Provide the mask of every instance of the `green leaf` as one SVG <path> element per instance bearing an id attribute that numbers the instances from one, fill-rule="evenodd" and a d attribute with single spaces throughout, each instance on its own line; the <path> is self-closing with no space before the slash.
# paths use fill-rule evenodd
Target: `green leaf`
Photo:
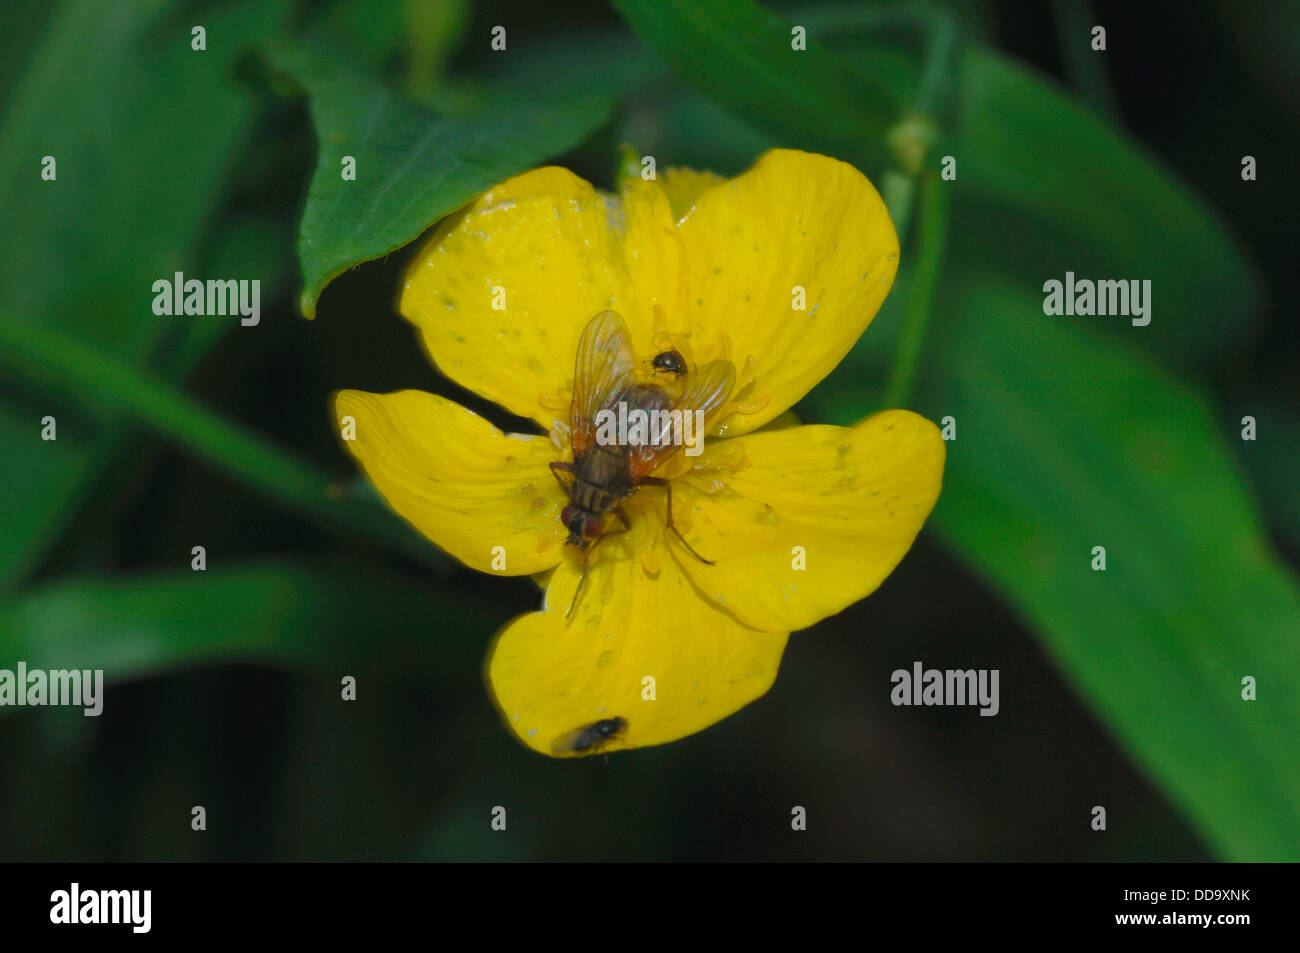
<path id="1" fill-rule="evenodd" d="M 356 59 L 377 73 L 382 72 L 402 45 L 404 37 L 408 32 L 408 12 L 415 12 L 416 5 L 405 0 L 377 4 L 369 0 L 333 0 L 314 13 L 306 28 L 309 36 L 337 47 L 346 47 Z M 432 7 L 437 4 L 420 4 L 425 7 Z"/>
<path id="2" fill-rule="evenodd" d="M 10 106 L 0 137 L 0 210 L 10 234 L 23 236 L 0 259 L 0 307 L 33 323 L 56 322 L 104 349 L 133 360 L 145 356 L 165 323 L 152 313 L 152 281 L 181 269 L 205 219 L 220 204 L 233 150 L 244 140 L 253 112 L 251 95 L 234 82 L 233 63 L 252 39 L 270 32 L 284 17 L 286 2 L 247 3 L 205 15 L 208 50 L 192 51 L 189 25 L 171 24 L 167 4 L 108 5 L 88 0 L 73 0 L 60 7 L 46 39 Z M 43 181 L 41 160 L 47 154 L 57 161 L 57 180 Z"/>
<path id="3" fill-rule="evenodd" d="M 1157 159 L 1084 106 L 1029 69 L 988 50 L 968 48 L 962 62 L 959 128 L 964 131 L 951 150 L 957 161 L 957 179 L 952 185 L 964 203 L 954 244 L 980 265 L 1017 272 L 1037 292 L 1048 279 L 1064 280 L 1067 269 L 1081 278 L 1148 279 L 1152 282 L 1151 322 L 1136 339 L 1147 349 L 1177 364 L 1220 365 L 1225 351 L 1240 343 L 1251 328 L 1260 293 L 1249 260 L 1222 220 Z M 1089 322 L 1130 328 L 1123 318 L 1082 318 Z"/>
<path id="4" fill-rule="evenodd" d="M 932 419 L 954 416 L 958 439 L 949 443 L 944 489 L 930 525 L 934 532 L 1024 614 L 1073 683 L 1146 769 L 1199 826 L 1209 842 L 1229 860 L 1300 860 L 1300 600 L 1295 582 L 1269 550 L 1261 520 L 1204 396 L 1109 339 L 1043 316 L 1037 299 L 1002 283 L 976 279 L 962 284 L 934 338 L 942 341 L 922 407 Z M 1258 679 L 1258 701 L 1241 699 L 1243 677 Z M 1106 571 L 1091 569 L 1094 546 L 1106 547 Z M 1014 686 L 1006 685 L 1006 704 L 1015 704 Z M 1092 803 L 1079 802 L 1082 819 Z"/>
<path id="5" fill-rule="evenodd" d="M 29 569 L 46 545 L 61 535 L 74 517 L 68 503 L 82 494 L 111 446 L 103 436 L 96 438 L 78 437 L 65 416 L 60 423 L 62 438 L 52 441 L 41 440 L 42 420 L 54 407 L 42 408 L 38 401 L 29 408 L 0 400 L 0 444 L 5 450 L 0 456 L 0 477 L 8 487 L 21 487 L 23 491 L 0 494 L 0 520 L 4 524 L 0 537 L 0 584 L 8 583 Z"/>
<path id="6" fill-rule="evenodd" d="M 637 108 L 627 110 L 620 128 L 620 140 L 634 145 L 640 153 L 655 155 L 664 167 L 683 166 L 711 171 L 728 177 L 738 175 L 752 165 L 757 156 L 776 145 L 773 138 L 739 119 L 714 102 L 691 90 L 665 90 Z"/>
<path id="7" fill-rule="evenodd" d="M 327 283 L 352 265 L 384 255 L 412 241 L 435 222 L 496 183 L 577 146 L 609 118 L 614 100 L 609 91 L 596 91 L 559 102 L 493 109 L 489 114 L 470 120 L 441 119 L 365 78 L 352 73 L 318 53 L 302 47 L 278 47 L 267 52 L 273 66 L 300 84 L 310 96 L 313 120 L 319 140 L 319 156 L 302 219 L 298 250 L 305 283 L 300 302 L 303 314 L 312 318 L 318 297 Z M 341 175 L 344 156 L 356 159 L 356 181 L 347 181 Z"/>
<path id="8" fill-rule="evenodd" d="M 1012 276 L 1040 294 L 1044 282 L 1073 270 L 1078 277 L 1151 279 L 1154 315 L 1137 343 L 1168 361 L 1206 371 L 1223 366 L 1223 353 L 1242 345 L 1251 331 L 1261 296 L 1257 274 L 1242 247 L 1223 220 L 1160 160 L 1043 74 L 969 38 L 958 45 L 955 139 L 930 156 L 935 165 L 947 154 L 956 159 L 952 256 Z M 917 63 L 898 60 L 904 49 L 895 30 L 886 29 L 891 18 L 905 18 L 911 9 L 921 18 L 926 5 L 881 8 L 865 5 L 803 8 L 791 14 L 849 62 L 880 64 L 897 99 L 911 103 L 922 71 Z M 1104 326 L 1126 324 L 1119 319 L 1093 319 Z M 817 130 L 809 128 L 807 142 L 816 143 Z M 794 118 L 816 121 L 807 113 Z"/>
<path id="9" fill-rule="evenodd" d="M 453 55 L 465 32 L 472 13 L 468 0 L 440 0 L 430 3 L 419 0 L 409 0 L 404 5 L 409 67 L 408 85 L 414 90 L 430 89 L 440 80 L 449 59 Z"/>
<path id="10" fill-rule="evenodd" d="M 806 51 L 792 49 L 792 24 L 750 0 L 613 0 L 615 8 L 642 38 L 684 80 L 744 120 L 776 136 L 780 144 L 815 150 L 857 161 L 885 154 L 884 134 L 899 114 L 899 102 L 873 79 L 871 62 L 858 63 L 855 69 L 818 41 L 808 37 Z"/>
<path id="11" fill-rule="evenodd" d="M 296 277 L 296 264 L 292 251 L 293 228 L 288 221 L 270 214 L 258 212 L 232 216 L 221 221 L 200 259 L 203 274 L 220 276 L 259 275 L 261 301 L 266 302 L 277 301 Z M 152 370 L 165 381 L 176 382 L 183 380 L 222 339 L 240 328 L 239 322 L 217 319 L 212 321 L 198 320 L 173 324 L 160 336 L 149 363 Z"/>
<path id="12" fill-rule="evenodd" d="M 350 494 L 317 467 L 196 402 L 164 382 L 51 330 L 22 327 L 0 312 L 0 364 L 7 364 L 16 376 L 34 383 L 53 395 L 63 395 L 99 413 L 122 412 L 243 483 L 292 510 L 319 523 L 364 538 L 382 542 L 433 565 L 445 565 L 447 559 L 369 495 Z M 59 441 L 43 441 L 34 426 L 18 438 L 26 456 L 38 456 L 41 445 L 52 446 Z"/>
<path id="13" fill-rule="evenodd" d="M 477 87 L 476 107 L 479 112 L 499 107 L 506 102 L 544 103 L 585 97 L 599 92 L 617 101 L 636 89 L 668 75 L 666 66 L 630 30 L 620 27 L 616 29 L 567 31 L 561 34 L 519 37 L 511 33 L 509 56 L 490 58 L 487 66 L 478 65 L 473 72 L 456 77 L 468 95 Z"/>
<path id="14" fill-rule="evenodd" d="M 1294 547 L 1300 548 L 1300 470 L 1300 407 L 1294 399 L 1281 396 L 1274 389 L 1256 381 L 1248 390 L 1236 396 L 1232 403 L 1233 412 L 1225 420 L 1226 429 L 1240 448 L 1239 452 L 1267 511 Z M 1247 416 L 1255 418 L 1256 433 L 1253 441 L 1239 439 L 1243 429 L 1242 419 Z"/>
<path id="15" fill-rule="evenodd" d="M 491 625 L 478 620 L 474 604 L 446 587 L 416 586 L 406 579 L 347 562 L 309 566 L 270 560 L 199 572 L 184 570 L 133 577 L 67 579 L 40 589 L 0 612 L 0 656 L 10 668 L 20 659 L 30 668 L 102 669 L 108 682 L 205 664 L 257 663 L 346 674 L 359 668 L 397 670 L 412 667 L 424 672 L 457 671 L 476 682 L 478 661 Z"/>
<path id="16" fill-rule="evenodd" d="M 174 20 L 175 4 L 103 4 L 88 0 L 70 0 L 54 10 L 28 67 L 7 103 L 0 133 L 0 217 L 12 237 L 0 259 L 0 309 L 33 327 L 60 329 L 85 344 L 139 365 L 183 318 L 159 318 L 152 313 L 152 282 L 177 270 L 190 271 L 201 257 L 195 252 L 206 223 L 223 198 L 234 155 L 250 131 L 255 103 L 232 77 L 235 60 L 254 37 L 263 36 L 284 19 L 287 2 L 251 2 L 204 12 L 208 50 L 191 50 L 190 19 Z M 69 425 L 80 408 L 44 395 L 26 400 L 6 389 L 0 422 L 7 449 L 0 457 L 0 484 L 26 489 L 0 498 L 0 588 L 32 570 L 75 513 L 102 467 L 125 446 L 125 430 L 108 420 L 78 430 Z M 39 441 L 41 416 L 59 418 L 59 441 Z M 56 180 L 41 179 L 43 156 L 56 159 Z M 190 346 L 174 372 L 183 373 L 198 355 Z"/>

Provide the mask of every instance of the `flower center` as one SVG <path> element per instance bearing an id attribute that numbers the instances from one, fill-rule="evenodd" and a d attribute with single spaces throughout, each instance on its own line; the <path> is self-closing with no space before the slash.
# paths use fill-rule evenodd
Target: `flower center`
<path id="1" fill-rule="evenodd" d="M 737 417 L 761 412 L 771 401 L 770 395 L 756 393 L 755 359 L 750 354 L 740 363 L 732 395 L 712 419 L 712 435 L 703 441 L 699 454 L 674 453 L 652 473 L 657 478 L 668 480 L 674 488 L 673 524 L 683 538 L 691 534 L 693 509 L 699 494 L 712 495 L 725 489 L 728 475 L 748 468 L 750 462 L 740 440 L 718 440 L 734 427 Z M 686 393 L 693 368 L 700 367 L 699 359 L 732 360 L 732 344 L 725 332 L 703 349 L 694 349 L 688 336 L 666 331 L 659 313 L 660 329 L 653 335 L 650 359 L 637 361 L 636 373 L 639 383 L 665 394 L 670 402 Z M 625 499 L 635 521 L 645 524 L 602 544 L 584 548 L 583 556 L 591 566 L 601 557 L 637 558 L 646 574 L 657 578 L 663 566 L 661 546 L 670 544 L 665 501 L 651 500 L 648 494 L 635 490 Z M 554 415 L 549 433 L 561 462 L 572 461 L 572 423 L 568 418 L 572 405 L 574 383 L 570 380 L 557 390 L 539 395 L 539 405 Z M 570 538 L 559 518 L 540 535 L 537 552 L 548 555 Z M 659 517 L 652 516 L 651 505 L 665 507 Z M 591 496 L 591 484 L 585 482 L 582 493 Z"/>

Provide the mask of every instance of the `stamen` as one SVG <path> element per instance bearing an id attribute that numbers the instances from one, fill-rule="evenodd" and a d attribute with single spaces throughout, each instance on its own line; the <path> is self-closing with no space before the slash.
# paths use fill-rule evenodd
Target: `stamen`
<path id="1" fill-rule="evenodd" d="M 715 494 L 726 487 L 725 477 L 727 472 L 737 473 L 748 469 L 751 463 L 741 440 L 730 440 L 720 444 L 715 442 L 707 452 L 699 457 L 689 473 L 684 475 L 681 481 L 707 495 Z"/>
<path id="2" fill-rule="evenodd" d="M 549 436 L 554 446 L 559 450 L 564 451 L 571 443 L 571 428 L 569 424 L 560 419 L 554 419 L 552 425 Z"/>
<path id="3" fill-rule="evenodd" d="M 736 393 L 740 394 L 753 386 L 755 381 L 755 360 L 753 356 L 749 355 L 743 364 L 740 370 L 737 381 Z"/>
<path id="4" fill-rule="evenodd" d="M 538 401 L 539 405 L 544 409 L 554 413 L 566 412 L 572 405 L 572 387 L 565 387 L 553 392 L 539 394 Z"/>
<path id="5" fill-rule="evenodd" d="M 657 548 L 657 537 L 644 546 L 641 552 L 641 564 L 646 574 L 652 577 L 657 577 L 662 570 L 662 560 Z"/>
<path id="6" fill-rule="evenodd" d="M 766 394 L 753 399 L 733 404 L 732 407 L 734 413 L 745 415 L 751 415 L 759 412 L 766 408 L 771 400 L 771 396 Z"/>

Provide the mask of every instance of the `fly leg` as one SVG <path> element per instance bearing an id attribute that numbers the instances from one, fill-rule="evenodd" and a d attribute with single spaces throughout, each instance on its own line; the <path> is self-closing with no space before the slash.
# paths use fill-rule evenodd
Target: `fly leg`
<path id="1" fill-rule="evenodd" d="M 688 543 L 674 524 L 672 513 L 672 504 L 671 483 L 666 479 L 651 477 L 646 477 L 641 480 L 642 485 L 661 486 L 665 489 L 667 496 L 667 526 L 677 537 L 683 545 L 695 558 L 708 565 L 715 565 L 716 563 L 703 557 Z"/>
<path id="2" fill-rule="evenodd" d="M 566 619 L 571 619 L 573 611 L 578 603 L 579 598 L 586 584 L 590 564 L 589 555 L 599 543 L 610 537 L 621 535 L 628 530 L 619 530 L 605 533 L 600 536 L 589 546 L 582 549 L 582 571 L 579 583 L 570 606 L 566 614 Z"/>
<path id="3" fill-rule="evenodd" d="M 576 589 L 572 600 L 570 606 L 565 615 L 567 619 L 571 621 L 572 614 L 578 602 L 579 597 L 583 590 L 586 584 L 589 567 L 586 551 L 584 550 L 582 554 L 582 570 L 578 587 Z"/>
<path id="4" fill-rule="evenodd" d="M 560 461 L 553 461 L 549 465 L 551 471 L 567 496 L 572 497 L 571 489 L 574 478 L 574 471 L 573 464 Z M 560 476 L 561 472 L 567 474 L 569 478 L 568 484 Z"/>
<path id="5" fill-rule="evenodd" d="M 572 500 L 572 488 L 575 477 L 573 464 L 561 461 L 553 461 L 548 466 L 568 498 Z M 588 555 L 585 548 L 581 551 L 582 567 L 580 581 L 569 608 L 566 612 L 566 618 L 570 618 L 587 580 L 588 568 Z M 560 475 L 567 474 L 568 482 Z"/>

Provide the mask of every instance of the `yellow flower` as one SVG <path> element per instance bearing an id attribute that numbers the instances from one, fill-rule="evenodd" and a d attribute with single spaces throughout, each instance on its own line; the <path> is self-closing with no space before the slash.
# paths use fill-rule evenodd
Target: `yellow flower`
<path id="1" fill-rule="evenodd" d="M 875 315 L 893 282 L 899 253 L 896 233 L 877 191 L 856 168 L 824 156 L 776 149 L 735 179 L 671 169 L 656 182 L 633 180 L 610 198 L 563 168 L 546 167 L 509 179 L 442 224 L 408 269 L 399 305 L 444 375 L 538 425 L 547 435 L 506 434 L 452 400 L 414 390 L 382 395 L 345 390 L 335 395 L 335 413 L 355 419 L 355 439 L 344 443 L 390 506 L 439 546 L 474 570 L 536 577 L 546 587 L 542 608 L 512 621 L 500 632 L 488 658 L 488 678 L 505 721 L 523 743 L 547 756 L 666 743 L 703 729 L 764 694 L 775 679 L 788 634 L 840 611 L 875 590 L 907 552 L 939 495 L 945 448 L 934 424 L 905 410 L 883 411 L 851 427 L 789 426 L 786 411 L 835 367 Z M 583 565 L 558 518 L 568 499 L 548 465 L 570 459 L 567 424 L 578 338 L 590 318 L 608 308 L 625 318 L 639 364 L 671 344 L 694 365 L 725 357 L 738 369 L 737 390 L 700 456 L 678 453 L 655 474 L 671 478 L 675 522 L 689 544 L 713 565 L 695 559 L 666 529 L 664 489 L 644 486 L 625 503 L 632 529 L 597 546 L 580 599 L 567 619 Z M 599 722 L 599 744 L 574 752 L 573 733 Z"/>

